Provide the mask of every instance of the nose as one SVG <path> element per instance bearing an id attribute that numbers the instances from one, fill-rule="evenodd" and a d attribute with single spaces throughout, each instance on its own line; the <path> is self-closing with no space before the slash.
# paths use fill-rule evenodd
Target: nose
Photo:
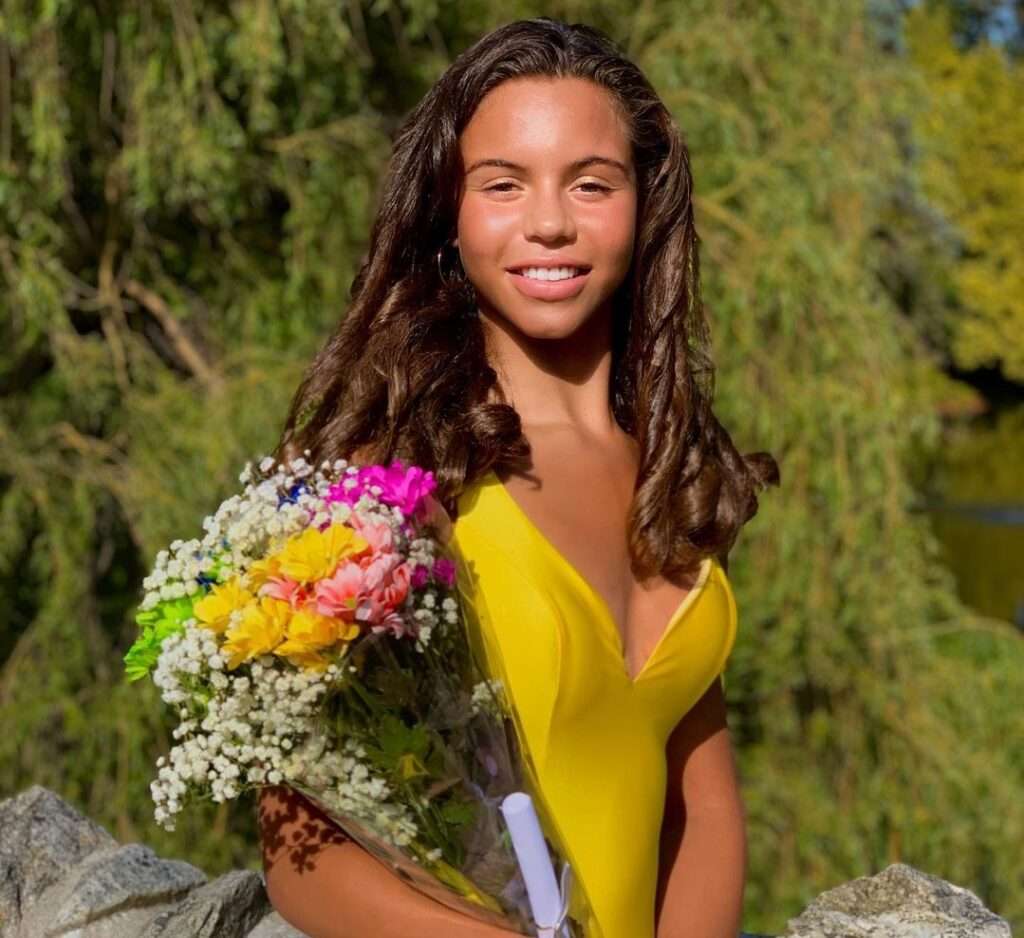
<path id="1" fill-rule="evenodd" d="M 558 184 L 547 186 L 538 186 L 531 193 L 527 201 L 523 220 L 524 234 L 527 240 L 549 241 L 575 238 L 576 227 L 571 205 L 566 194 Z"/>

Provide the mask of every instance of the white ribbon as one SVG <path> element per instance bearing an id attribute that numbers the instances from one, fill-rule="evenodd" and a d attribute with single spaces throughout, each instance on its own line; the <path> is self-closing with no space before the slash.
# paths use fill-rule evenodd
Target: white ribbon
<path id="1" fill-rule="evenodd" d="M 571 938 L 567 921 L 569 902 L 569 898 L 572 882 L 572 871 L 568 861 L 565 861 L 561 869 L 559 889 L 561 902 L 558 915 L 555 921 L 551 923 L 544 923 L 538 922 L 538 938 Z"/>

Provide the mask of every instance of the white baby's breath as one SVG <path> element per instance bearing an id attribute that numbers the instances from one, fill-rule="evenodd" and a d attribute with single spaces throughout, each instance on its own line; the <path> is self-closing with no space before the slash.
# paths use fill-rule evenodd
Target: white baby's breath
<path id="1" fill-rule="evenodd" d="M 303 670 L 274 655 L 262 655 L 231 671 L 214 634 L 192 617 L 185 620 L 183 628 L 164 640 L 152 676 L 162 698 L 179 715 L 170 751 L 156 761 L 157 774 L 151 785 L 156 821 L 168 830 L 191 797 L 206 797 L 221 803 L 262 785 L 287 783 L 323 798 L 337 811 L 352 814 L 394 846 L 408 845 L 418 834 L 416 819 L 383 779 L 374 773 L 365 750 L 349 737 L 327 745 L 317 720 L 325 694 L 355 668 L 342 660 L 321 673 Z M 156 555 L 154 566 L 143 582 L 142 611 L 205 590 L 211 581 L 223 583 L 235 575 L 247 587 L 249 566 L 310 526 L 357 521 L 370 525 L 387 525 L 392 534 L 393 548 L 413 570 L 434 568 L 438 546 L 432 537 L 410 537 L 405 514 L 398 507 L 382 504 L 380 486 L 370 485 L 353 505 L 325 499 L 332 486 L 354 487 L 359 469 L 343 460 L 325 461 L 316 469 L 302 457 L 285 466 L 266 456 L 255 466 L 249 462 L 238 478 L 245 489 L 227 499 L 204 522 L 202 539 L 176 540 Z M 457 605 L 444 587 L 432 583 L 428 589 L 410 590 L 400 611 L 418 652 L 425 652 L 438 625 L 457 622 Z M 476 688 L 471 707 L 487 706 L 490 695 Z M 237 609 L 228 618 L 228 629 L 241 620 Z"/>
<path id="2" fill-rule="evenodd" d="M 473 713 L 488 712 L 496 716 L 502 714 L 502 697 L 504 685 L 500 679 L 490 679 L 479 682 L 475 685 L 472 693 L 470 706 Z"/>

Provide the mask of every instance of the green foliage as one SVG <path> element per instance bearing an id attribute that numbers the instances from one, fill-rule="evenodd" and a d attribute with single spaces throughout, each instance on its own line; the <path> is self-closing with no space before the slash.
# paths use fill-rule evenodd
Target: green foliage
<path id="1" fill-rule="evenodd" d="M 126 675 L 129 681 L 136 681 L 148 675 L 156 664 L 164 640 L 170 636 L 184 630 L 186 620 L 193 614 L 193 602 L 191 598 L 180 598 L 173 600 L 167 600 L 144 612 L 139 612 L 135 617 L 135 621 L 141 628 L 140 634 L 125 656 Z"/>
<path id="2" fill-rule="evenodd" d="M 920 180 L 929 202 L 944 213 L 955 228 L 956 261 L 946 282 L 955 293 L 956 304 L 950 312 L 951 353 L 962 368 L 999 367 L 1009 379 L 1024 383 L 1024 218 L 1020 209 L 1024 196 L 1024 64 L 1009 58 L 1002 49 L 983 43 L 963 52 L 954 45 L 951 13 L 943 6 L 923 5 L 912 10 L 906 22 L 912 59 L 926 79 L 927 94 L 914 114 Z"/>
<path id="3" fill-rule="evenodd" d="M 340 5 L 330 0 L 85 4 L 8 0 L 0 24 L 11 107 L 0 107 L 0 591 L 0 794 L 40 782 L 62 793 L 123 840 L 140 840 L 216 872 L 260 865 L 252 803 L 207 806 L 183 815 L 173 835 L 154 825 L 148 785 L 173 726 L 150 682 L 124 680 L 120 661 L 139 633 L 131 614 L 152 556 L 172 539 L 199 534 L 199 520 L 235 489 L 242 464 L 272 445 L 303 367 L 338 315 L 364 244 L 391 132 L 452 57 L 495 24 L 541 13 L 595 24 L 620 39 L 670 105 L 693 153 L 705 288 L 719 363 L 717 410 L 742 449 L 769 449 L 781 462 L 783 490 L 769 492 L 729 565 L 742 616 L 738 642 L 725 679 L 749 818 L 750 858 L 745 929 L 775 933 L 819 891 L 901 860 L 975 890 L 1000 914 L 1024 923 L 1022 774 L 1020 700 L 1024 694 L 1022 647 L 1008 626 L 965 611 L 908 480 L 910 453 L 938 443 L 931 360 L 945 341 L 950 291 L 979 317 L 997 309 L 995 281 L 1019 268 L 994 266 L 1021 229 L 1008 213 L 1013 174 L 997 169 L 1005 132 L 952 96 L 939 109 L 993 142 L 976 158 L 973 186 L 994 186 L 984 217 L 961 196 L 971 137 L 931 124 L 918 161 L 908 161 L 905 136 L 928 82 L 958 82 L 928 67 L 947 56 L 938 46 L 914 63 L 876 48 L 862 6 L 835 0 L 536 4 L 398 0 Z M 963 73 L 964 87 L 988 87 L 998 102 L 1016 101 L 989 60 Z M 929 244 L 957 243 L 943 226 L 947 215 L 981 255 L 937 260 Z M 934 312 L 906 318 L 897 282 Z M 1004 339 L 1003 367 L 1016 367 Z"/>

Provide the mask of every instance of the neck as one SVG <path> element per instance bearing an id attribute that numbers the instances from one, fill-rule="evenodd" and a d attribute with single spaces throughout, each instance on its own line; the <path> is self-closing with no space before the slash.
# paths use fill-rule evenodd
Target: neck
<path id="1" fill-rule="evenodd" d="M 558 338 L 535 338 L 524 333 L 503 317 L 481 311 L 481 321 L 484 329 L 488 358 L 497 373 L 501 389 L 518 413 L 524 427 L 572 426 L 597 436 L 615 433 L 618 429 L 611 407 L 610 394 L 612 354 L 611 347 L 611 318 L 608 311 L 596 311 L 571 335 Z"/>

